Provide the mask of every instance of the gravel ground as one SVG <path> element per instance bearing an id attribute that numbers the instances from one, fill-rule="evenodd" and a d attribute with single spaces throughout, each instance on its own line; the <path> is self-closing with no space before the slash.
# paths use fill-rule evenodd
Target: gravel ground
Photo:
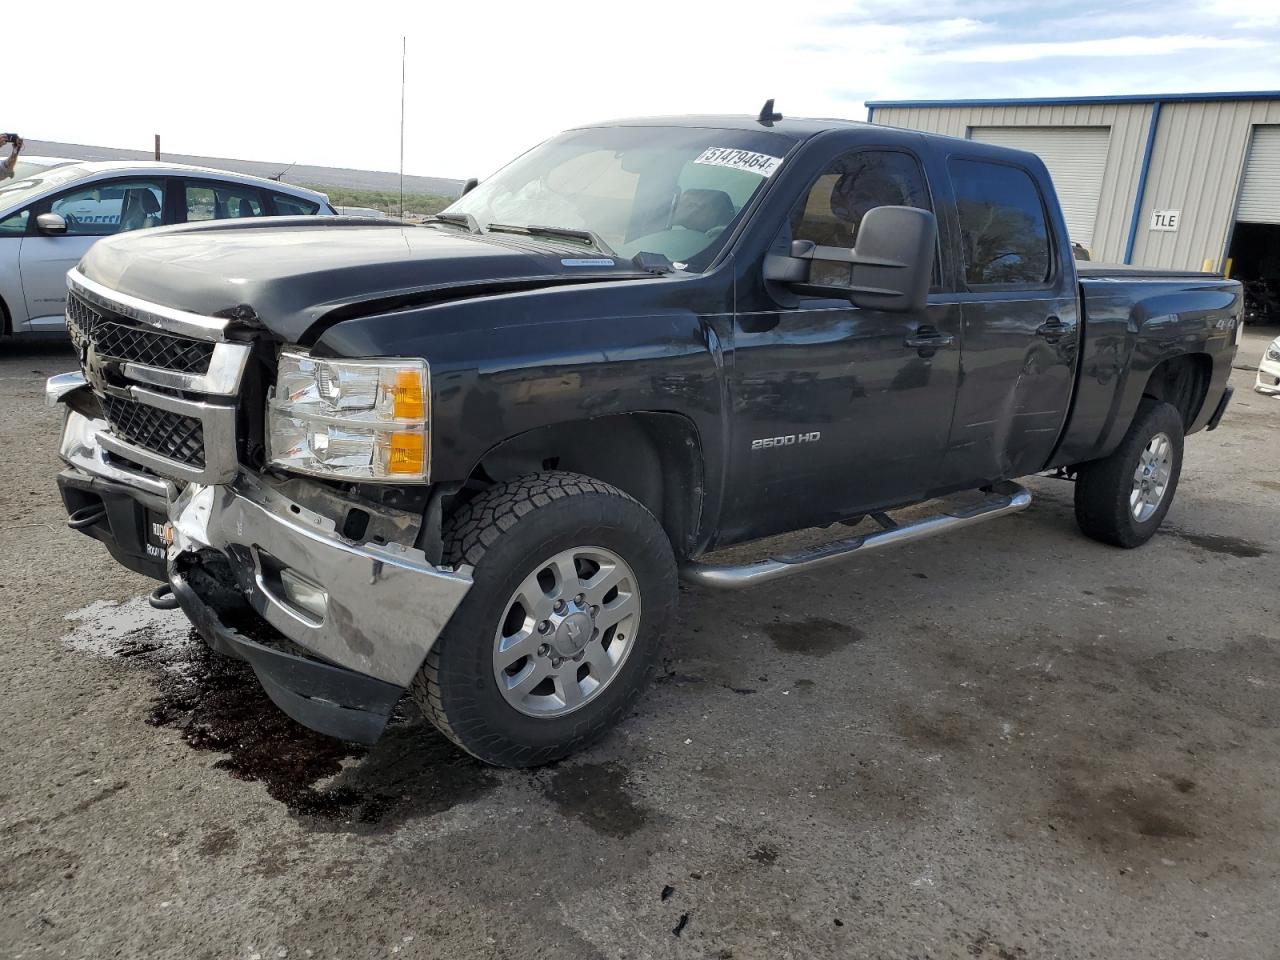
<path id="1" fill-rule="evenodd" d="M 586 754 L 538 772 L 497 771 L 470 762 L 409 712 L 368 752 L 312 735 L 279 716 L 237 666 L 205 653 L 178 617 L 146 608 L 147 582 L 116 567 L 99 545 L 66 529 L 54 485 L 58 415 L 42 406 L 42 379 L 73 364 L 59 344 L 0 343 L 0 624 L 5 737 L 0 772 L 0 955 L 31 958 L 525 958 L 1052 957 L 1274 957 L 1280 925 L 1275 908 L 1280 867 L 1280 631 L 1275 560 L 1280 548 L 1280 402 L 1251 393 L 1252 372 L 1235 371 L 1236 399 L 1218 432 L 1192 437 L 1179 494 L 1161 534 L 1141 551 L 1123 552 L 1085 540 L 1074 528 L 1069 484 L 1036 478 L 1034 506 L 1012 518 L 739 596 L 686 589 L 660 678 L 628 723 Z"/>

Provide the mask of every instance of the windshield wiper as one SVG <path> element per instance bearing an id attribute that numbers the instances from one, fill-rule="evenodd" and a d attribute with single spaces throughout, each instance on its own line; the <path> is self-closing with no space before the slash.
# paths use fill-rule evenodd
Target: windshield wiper
<path id="1" fill-rule="evenodd" d="M 442 213 L 425 217 L 423 223 L 439 223 L 466 228 L 470 233 L 479 234 L 483 232 L 478 222 L 474 216 L 468 213 Z"/>
<path id="2" fill-rule="evenodd" d="M 615 252 L 594 231 L 541 225 L 519 225 L 490 223 L 487 228 L 488 232 L 505 232 L 533 236 L 544 236 L 583 242 L 610 256 L 616 256 Z"/>

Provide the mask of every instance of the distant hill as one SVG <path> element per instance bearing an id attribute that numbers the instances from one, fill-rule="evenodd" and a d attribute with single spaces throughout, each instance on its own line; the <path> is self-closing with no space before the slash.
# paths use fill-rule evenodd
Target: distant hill
<path id="1" fill-rule="evenodd" d="M 386 193 L 399 191 L 400 182 L 398 173 L 273 162 L 184 155 L 162 151 L 162 160 L 205 166 L 266 178 L 279 178 L 288 183 L 329 185 L 353 190 Z M 23 153 L 35 156 L 58 156 L 81 160 L 150 160 L 155 155 L 150 151 L 72 144 L 25 139 Z M 463 181 L 445 178 L 406 175 L 404 179 L 405 194 L 433 195 L 454 198 L 460 195 Z"/>

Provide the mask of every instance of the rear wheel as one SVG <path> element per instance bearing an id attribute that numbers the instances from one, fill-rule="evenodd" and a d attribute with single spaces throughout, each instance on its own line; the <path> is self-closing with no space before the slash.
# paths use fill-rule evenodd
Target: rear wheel
<path id="1" fill-rule="evenodd" d="M 1144 397 L 1123 442 L 1109 457 L 1080 465 L 1075 490 L 1075 512 L 1078 524 L 1085 534 L 1099 541 L 1126 548 L 1141 546 L 1153 536 L 1169 509 L 1179 480 L 1183 450 L 1183 428 L 1181 415 L 1171 404 Z"/>
<path id="2" fill-rule="evenodd" d="M 622 718 L 645 685 L 658 656 L 660 641 L 676 600 L 676 564 L 664 531 L 649 511 L 618 489 L 585 476 L 559 472 L 538 474 L 497 485 L 464 506 L 445 526 L 446 561 L 474 566 L 474 584 L 425 661 L 411 689 L 415 700 L 435 725 L 461 747 L 486 762 L 506 766 L 532 766 L 556 760 L 591 743 Z"/>

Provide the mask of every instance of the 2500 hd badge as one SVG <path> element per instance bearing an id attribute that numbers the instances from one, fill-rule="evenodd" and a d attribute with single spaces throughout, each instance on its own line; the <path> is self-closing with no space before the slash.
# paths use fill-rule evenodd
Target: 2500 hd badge
<path id="1" fill-rule="evenodd" d="M 302 724 L 332 735 L 372 743 L 406 693 L 461 748 L 494 765 L 540 765 L 585 747 L 627 716 L 654 669 L 677 601 L 677 575 L 708 588 L 765 589 L 770 581 L 1027 508 L 1031 496 L 1017 478 L 1052 469 L 1075 479 L 1075 515 L 1084 534 L 1117 547 L 1139 547 L 1155 534 L 1177 490 L 1185 436 L 1216 426 L 1226 405 L 1242 307 L 1240 283 L 1211 277 L 1076 263 L 1046 166 L 1034 155 L 998 146 L 842 121 L 783 119 L 768 109 L 762 115 L 618 122 L 569 131 L 528 152 L 423 225 L 330 218 L 234 219 L 117 234 L 96 243 L 69 277 L 68 321 L 92 368 L 50 379 L 48 396 L 66 408 L 58 483 L 73 526 L 101 542 L 121 564 L 161 581 L 155 602 L 176 601 L 214 650 L 247 660 L 274 701 Z M 810 527 L 843 530 L 825 544 L 744 562 L 716 557 L 719 548 Z M 897 523 L 885 511 L 931 502 Z M 802 456 L 757 455 L 785 447 Z"/>
<path id="2" fill-rule="evenodd" d="M 812 432 L 751 440 L 751 450 L 768 449 L 793 445 L 818 442 L 821 438 L 821 431 L 812 431 Z"/>

